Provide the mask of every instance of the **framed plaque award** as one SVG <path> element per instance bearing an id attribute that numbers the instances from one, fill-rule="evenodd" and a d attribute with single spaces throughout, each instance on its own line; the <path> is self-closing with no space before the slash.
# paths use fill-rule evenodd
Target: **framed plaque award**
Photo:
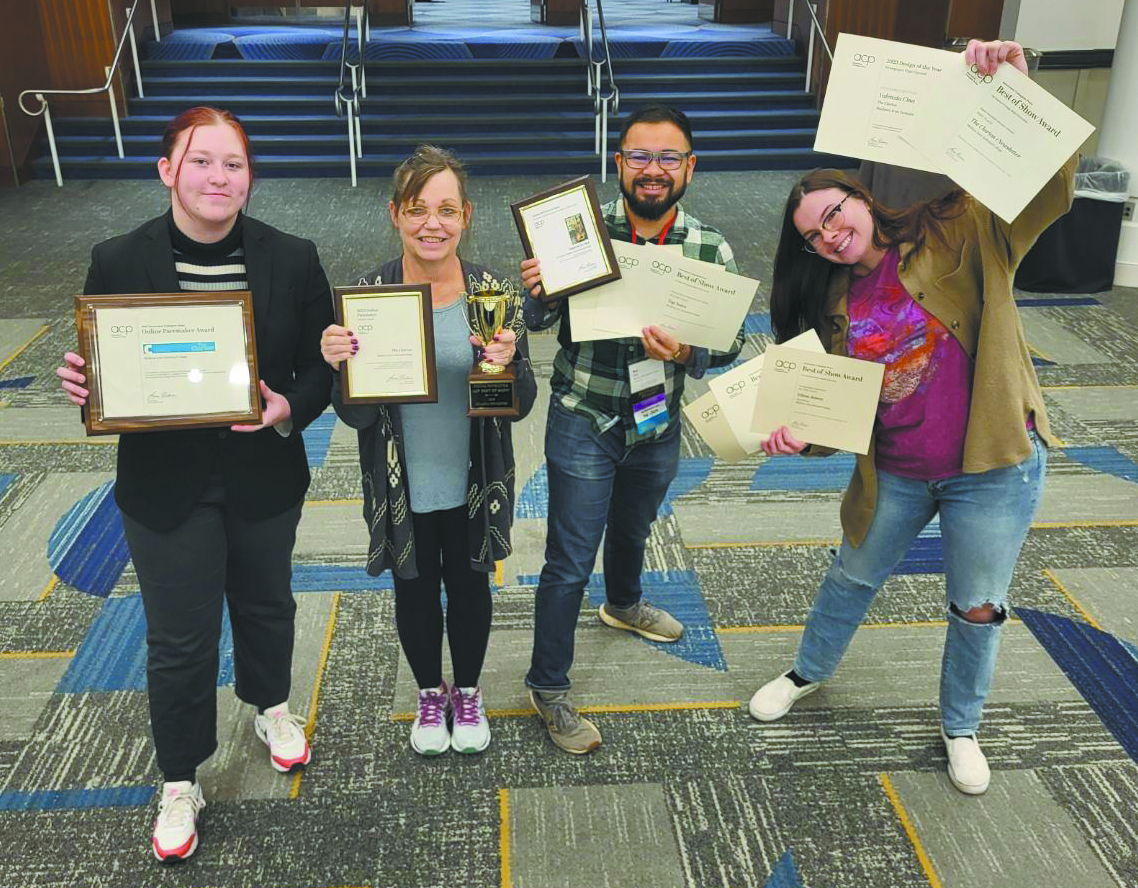
<path id="1" fill-rule="evenodd" d="M 250 291 L 228 292 L 75 296 L 78 349 L 85 362 L 89 396 L 84 418 L 88 435 L 261 423 L 262 412 Z"/>
<path id="2" fill-rule="evenodd" d="M 585 175 L 511 205 L 515 220 L 527 258 L 537 257 L 541 263 L 542 285 L 547 298 L 565 297 L 619 279 L 621 275 L 592 180 Z"/>
<path id="3" fill-rule="evenodd" d="M 435 403 L 438 399 L 434 345 L 431 290 L 429 284 L 394 284 L 334 288 L 337 323 L 352 331 L 359 344 L 359 353 L 341 363 L 340 376 L 343 399 L 346 404 L 395 403 Z"/>

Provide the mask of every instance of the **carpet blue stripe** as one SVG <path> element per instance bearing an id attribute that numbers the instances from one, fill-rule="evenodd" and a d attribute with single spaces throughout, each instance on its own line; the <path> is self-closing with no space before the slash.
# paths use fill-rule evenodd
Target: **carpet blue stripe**
<path id="1" fill-rule="evenodd" d="M 104 597 L 110 594 L 129 560 L 129 553 L 122 524 L 121 514 L 113 498 L 113 482 L 108 482 L 84 497 L 61 518 L 49 538 L 47 557 L 50 565 L 61 580 L 74 586 L 80 591 Z"/>
<path id="2" fill-rule="evenodd" d="M 56 689 L 59 693 L 80 693 L 96 691 L 146 690 L 146 626 L 141 595 L 107 599 L 96 617 Z"/>
<path id="3" fill-rule="evenodd" d="M 751 490 L 842 491 L 848 484 L 856 462 L 854 455 L 846 453 L 839 453 L 832 456 L 823 458 L 814 457 L 788 456 L 764 460 L 757 468 L 752 478 Z"/>
<path id="4" fill-rule="evenodd" d="M 801 888 L 802 884 L 794 860 L 792 851 L 788 850 L 776 865 L 764 887 L 765 888 Z"/>
<path id="5" fill-rule="evenodd" d="M 393 582 L 389 570 L 377 577 L 370 576 L 362 565 L 310 565 L 298 564 L 293 566 L 292 587 L 294 593 L 344 591 L 342 592 L 373 591 L 389 591 L 393 589 Z"/>
<path id="6" fill-rule="evenodd" d="M 1097 471 L 1129 481 L 1138 483 L 1138 464 L 1112 446 L 1092 446 L 1088 447 L 1067 447 L 1062 450 L 1066 457 Z"/>
<path id="7" fill-rule="evenodd" d="M 1031 297 L 1029 298 L 1016 298 L 1016 304 L 1020 307 L 1066 307 L 1095 306 L 1102 305 L 1100 301 L 1092 297 L 1057 298 L 1053 297 Z"/>
<path id="8" fill-rule="evenodd" d="M 1076 622 L 1068 618 L 1027 608 L 1014 608 L 1017 614 L 1131 757 L 1138 763 L 1138 662 L 1129 649 L 1113 636 L 1082 622 Z"/>
<path id="9" fill-rule="evenodd" d="M 319 467 L 324 465 L 337 419 L 336 414 L 332 411 L 328 411 L 317 417 L 303 432 L 302 436 L 308 461 L 309 467 Z"/>
<path id="10" fill-rule="evenodd" d="M 25 792 L 8 791 L 0 793 L 0 811 L 59 810 L 93 808 L 143 806 L 150 803 L 156 791 L 154 785 L 144 786 L 127 786 L 92 789 L 79 789 Z"/>
<path id="11" fill-rule="evenodd" d="M 34 376 L 21 377 L 5 380 L 0 380 L 0 389 L 21 389 L 25 388 L 33 382 L 35 378 Z"/>
<path id="12" fill-rule="evenodd" d="M 14 473 L 0 473 L 0 500 L 2 500 L 5 493 L 10 486 L 20 476 Z"/>
<path id="13" fill-rule="evenodd" d="M 726 673 L 727 667 L 697 576 L 693 571 L 644 571 L 640 577 L 645 600 L 666 610 L 675 616 L 685 627 L 684 637 L 673 643 L 662 643 L 639 639 L 664 653 L 690 663 Z M 606 601 L 604 574 L 592 574 L 586 586 L 589 604 L 595 609 Z M 536 575 L 518 576 L 519 584 L 536 586 L 540 577 Z"/>
<path id="14" fill-rule="evenodd" d="M 745 335 L 758 335 L 773 336 L 771 324 L 771 319 L 769 313 L 750 313 L 745 318 L 744 325 Z"/>

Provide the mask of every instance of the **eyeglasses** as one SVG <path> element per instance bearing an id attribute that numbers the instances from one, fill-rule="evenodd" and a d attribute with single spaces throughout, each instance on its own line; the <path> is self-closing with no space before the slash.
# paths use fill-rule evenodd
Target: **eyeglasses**
<path id="1" fill-rule="evenodd" d="M 821 223 L 821 229 L 825 231 L 833 231 L 838 229 L 843 225 L 844 221 L 842 206 L 854 193 L 850 192 L 826 214 Z M 803 248 L 806 252 L 817 253 L 819 244 L 822 236 L 820 231 L 816 230 L 803 236 L 805 241 Z"/>
<path id="2" fill-rule="evenodd" d="M 661 169 L 671 171 L 678 170 L 693 152 L 667 151 L 659 152 L 637 149 L 619 151 L 627 166 L 633 169 L 642 169 L 648 166 L 653 160 L 657 161 Z"/>
<path id="3" fill-rule="evenodd" d="M 455 225 L 462 219 L 462 212 L 458 207 L 450 206 L 443 206 L 433 211 L 422 205 L 404 206 L 400 212 L 409 220 L 416 223 L 425 223 L 432 212 L 442 225 Z"/>

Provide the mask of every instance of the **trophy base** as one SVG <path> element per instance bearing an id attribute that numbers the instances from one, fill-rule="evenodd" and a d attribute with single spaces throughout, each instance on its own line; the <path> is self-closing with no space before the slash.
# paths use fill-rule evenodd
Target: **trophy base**
<path id="1" fill-rule="evenodd" d="M 468 376 L 468 417 L 516 417 L 520 415 L 515 375 L 512 368 L 506 367 L 495 373 L 486 373 L 476 366 Z"/>

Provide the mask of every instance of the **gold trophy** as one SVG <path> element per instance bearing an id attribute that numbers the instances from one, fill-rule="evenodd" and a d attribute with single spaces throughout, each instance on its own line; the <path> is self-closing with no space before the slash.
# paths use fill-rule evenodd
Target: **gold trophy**
<path id="1" fill-rule="evenodd" d="M 467 298 L 468 308 L 466 317 L 469 330 L 484 345 L 493 342 L 495 335 L 504 330 L 512 330 L 519 339 L 525 332 L 521 295 L 510 280 L 499 281 L 486 271 L 480 281 L 472 275 L 468 278 Z M 468 416 L 484 416 L 517 417 L 519 413 L 515 374 L 513 368 L 484 361 L 476 361 L 468 377 Z"/>

